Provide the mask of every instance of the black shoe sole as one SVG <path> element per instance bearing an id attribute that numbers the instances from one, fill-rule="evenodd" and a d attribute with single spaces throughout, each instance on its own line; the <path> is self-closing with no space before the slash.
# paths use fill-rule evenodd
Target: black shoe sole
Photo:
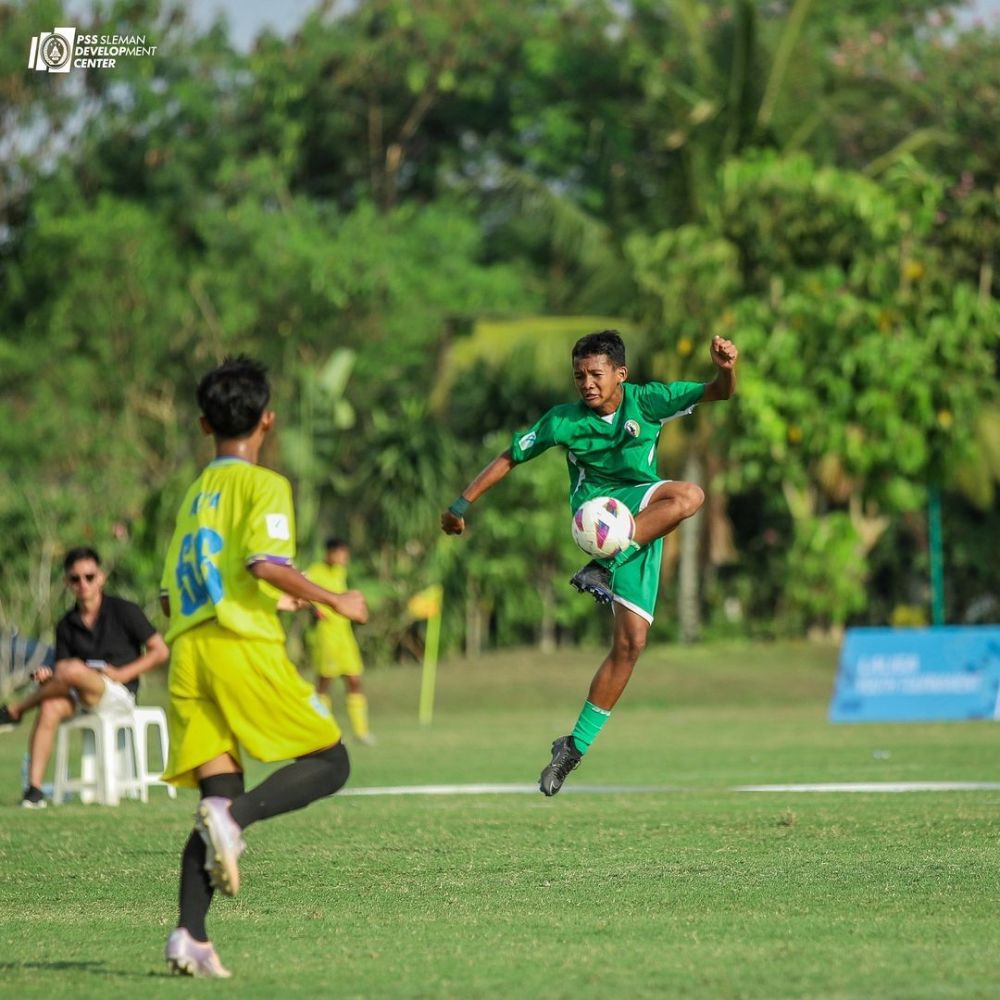
<path id="1" fill-rule="evenodd" d="M 614 596 L 606 591 L 588 585 L 582 586 L 571 580 L 571 585 L 580 593 L 590 594 L 598 604 L 611 604 Z"/>

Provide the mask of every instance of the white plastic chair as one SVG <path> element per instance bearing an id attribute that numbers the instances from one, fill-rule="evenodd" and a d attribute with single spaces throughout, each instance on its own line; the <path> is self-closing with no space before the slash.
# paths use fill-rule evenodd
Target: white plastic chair
<path id="1" fill-rule="evenodd" d="M 154 785 L 165 787 L 169 797 L 173 799 L 177 797 L 177 789 L 161 780 L 162 771 L 150 772 L 149 766 L 147 736 L 150 729 L 154 730 L 158 743 L 160 761 L 165 766 L 169 750 L 169 743 L 166 714 L 161 707 L 137 707 L 133 713 L 135 732 L 135 780 L 141 801 L 148 802 L 148 789 Z"/>
<path id="2" fill-rule="evenodd" d="M 162 784 L 159 772 L 151 773 L 148 769 L 147 734 L 151 727 L 157 731 L 161 759 L 165 761 L 168 750 L 168 739 L 165 714 L 161 708 L 135 708 L 131 713 L 107 717 L 83 712 L 60 726 L 57 738 L 52 800 L 54 805 L 61 805 L 70 793 L 77 793 L 82 801 L 116 806 L 125 795 L 147 802 L 149 785 Z M 70 777 L 69 758 L 71 734 L 76 730 L 82 731 L 83 741 L 79 777 Z M 166 785 L 170 797 L 176 797 L 176 789 Z"/>

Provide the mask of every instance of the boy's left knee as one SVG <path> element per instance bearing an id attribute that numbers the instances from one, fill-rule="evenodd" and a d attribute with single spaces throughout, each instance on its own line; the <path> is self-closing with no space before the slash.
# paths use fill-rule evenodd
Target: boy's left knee
<path id="1" fill-rule="evenodd" d="M 646 647 L 646 636 L 629 636 L 624 639 L 621 645 L 621 651 L 623 658 L 627 660 L 633 665 L 639 658 Z"/>
<path id="2" fill-rule="evenodd" d="M 306 759 L 319 761 L 324 765 L 322 777 L 325 787 L 323 795 L 332 795 L 345 785 L 350 775 L 350 766 L 349 757 L 342 741 L 334 745 L 310 755 Z"/>
<path id="3" fill-rule="evenodd" d="M 627 661 L 633 666 L 647 645 L 648 629 L 624 629 L 615 636 L 614 643 L 615 651 L 619 660 Z"/>

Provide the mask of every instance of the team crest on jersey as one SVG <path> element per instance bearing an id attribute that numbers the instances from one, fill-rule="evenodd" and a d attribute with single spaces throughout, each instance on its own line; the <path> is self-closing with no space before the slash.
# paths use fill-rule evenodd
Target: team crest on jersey
<path id="1" fill-rule="evenodd" d="M 639 436 L 640 432 L 640 426 L 637 421 L 630 419 L 624 424 L 624 429 L 627 434 L 635 438 Z"/>

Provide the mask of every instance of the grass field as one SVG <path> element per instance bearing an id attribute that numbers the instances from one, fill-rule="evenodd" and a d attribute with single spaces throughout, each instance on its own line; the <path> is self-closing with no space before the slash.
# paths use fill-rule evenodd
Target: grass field
<path id="1" fill-rule="evenodd" d="M 214 904 L 208 928 L 234 980 L 208 983 L 168 978 L 160 956 L 175 915 L 177 864 L 195 802 L 194 793 L 111 809 L 73 804 L 36 813 L 17 808 L 24 731 L 0 736 L 0 993 L 12 996 L 136 997 L 226 993 L 231 996 L 443 997 L 964 998 L 1000 996 L 1000 878 L 997 863 L 1000 791 L 837 794 L 745 793 L 735 786 L 800 782 L 993 781 L 1000 779 L 1000 729 L 989 723 L 834 727 L 824 720 L 836 654 L 804 645 L 651 649 L 595 749 L 556 799 L 537 794 L 368 797 L 342 795 L 249 830 L 241 896 Z M 599 653 L 562 653 L 546 659 L 528 651 L 443 667 L 434 726 L 425 732 L 416 723 L 418 671 L 384 668 L 367 676 L 378 747 L 352 749 L 352 788 L 409 784 L 533 782 L 548 756 L 548 743 L 572 724 Z M 569 793 L 573 785 L 670 786 L 664 793 Z M 155 681 L 146 700 L 163 697 Z"/>

